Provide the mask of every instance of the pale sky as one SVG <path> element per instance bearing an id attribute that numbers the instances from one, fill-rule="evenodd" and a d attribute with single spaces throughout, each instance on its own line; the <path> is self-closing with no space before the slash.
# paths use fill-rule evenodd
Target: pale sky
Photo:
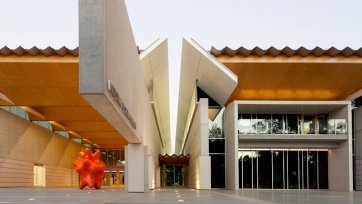
<path id="1" fill-rule="evenodd" d="M 226 46 L 236 49 L 241 46 L 252 48 L 256 46 L 267 48 L 271 46 L 282 48 L 286 46 L 297 48 L 301 46 L 311 49 L 317 46 L 327 49 L 332 46 L 341 49 L 349 45 L 352 49 L 359 49 L 362 45 L 362 1 L 358 0 L 302 0 L 263 0 L 257 1 L 235 0 L 126 0 L 129 15 L 137 45 L 142 49 L 148 46 L 159 37 L 169 38 L 169 46 L 170 92 L 171 114 L 171 137 L 175 137 L 181 45 L 182 37 L 194 39 L 206 49 L 210 49 L 212 45 L 220 49 Z M 34 46 L 42 48 L 49 46 L 57 48 L 64 46 L 74 48 L 78 46 L 78 0 L 0 0 L 0 47 L 6 46 L 13 48 L 20 46 L 27 48 Z"/>

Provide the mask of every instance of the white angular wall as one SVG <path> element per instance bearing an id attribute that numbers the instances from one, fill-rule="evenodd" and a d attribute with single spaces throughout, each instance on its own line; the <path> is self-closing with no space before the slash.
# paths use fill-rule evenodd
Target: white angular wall
<path id="1" fill-rule="evenodd" d="M 208 114 L 208 99 L 200 99 L 200 100 L 194 113 L 194 115 L 190 129 L 185 146 L 184 151 L 184 155 L 190 154 L 190 160 L 188 168 L 188 187 L 192 188 L 201 189 L 211 189 L 211 159 L 209 155 L 209 136 L 208 121 L 209 123 Z"/>

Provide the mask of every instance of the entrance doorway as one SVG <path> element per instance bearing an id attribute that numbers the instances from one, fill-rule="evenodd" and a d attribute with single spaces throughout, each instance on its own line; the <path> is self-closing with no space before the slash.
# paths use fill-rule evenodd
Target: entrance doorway
<path id="1" fill-rule="evenodd" d="M 107 186 L 122 187 L 124 186 L 124 171 L 112 171 L 106 170 L 105 173 L 106 174 L 105 178 L 102 183 L 103 186 Z"/>
<path id="2" fill-rule="evenodd" d="M 38 164 L 34 164 L 34 184 L 32 185 L 36 186 L 45 187 L 46 185 L 46 170 L 44 165 Z"/>
<path id="3" fill-rule="evenodd" d="M 184 165 L 163 165 L 162 170 L 162 174 L 161 179 L 162 187 L 184 187 L 185 185 L 185 171 L 186 169 Z"/>

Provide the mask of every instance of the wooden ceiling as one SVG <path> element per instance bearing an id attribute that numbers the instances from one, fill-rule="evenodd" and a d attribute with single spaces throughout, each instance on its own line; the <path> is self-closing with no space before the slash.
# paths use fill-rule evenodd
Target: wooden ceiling
<path id="1" fill-rule="evenodd" d="M 226 66 L 238 76 L 238 84 L 228 100 L 229 103 L 235 100 L 343 100 L 355 92 L 362 88 L 362 58 L 356 57 L 346 58 L 318 57 L 274 57 L 257 57 L 253 56 L 249 57 L 243 57 L 237 56 L 233 57 L 225 56 L 219 56 L 218 60 Z"/>
<path id="2" fill-rule="evenodd" d="M 63 56 L 55 55 L 48 56 L 42 55 L 31 56 L 29 55 L 18 56 L 14 55 L 0 56 L 0 92 L 13 102 L 13 105 L 30 107 L 28 111 L 31 120 L 55 121 L 55 124 L 61 124 L 54 128 L 74 132 L 72 135 L 77 135 L 93 144 L 98 145 L 103 148 L 123 148 L 128 142 L 86 101 L 79 93 L 78 57 L 70 55 Z M 9 102 L 0 98 L 0 105 L 9 105 Z"/>

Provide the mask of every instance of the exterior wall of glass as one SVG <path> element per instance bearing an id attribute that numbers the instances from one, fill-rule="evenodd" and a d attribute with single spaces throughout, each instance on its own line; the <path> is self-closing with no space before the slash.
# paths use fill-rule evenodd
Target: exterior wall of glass
<path id="1" fill-rule="evenodd" d="M 274 150 L 239 150 L 238 154 L 239 170 L 239 188 L 266 189 L 328 189 L 328 151 L 324 150 L 281 150 L 276 149 Z"/>
<path id="2" fill-rule="evenodd" d="M 329 119 L 327 114 L 308 115 L 296 114 L 238 114 L 238 133 L 241 134 L 347 134 L 347 123 L 346 119 Z"/>

